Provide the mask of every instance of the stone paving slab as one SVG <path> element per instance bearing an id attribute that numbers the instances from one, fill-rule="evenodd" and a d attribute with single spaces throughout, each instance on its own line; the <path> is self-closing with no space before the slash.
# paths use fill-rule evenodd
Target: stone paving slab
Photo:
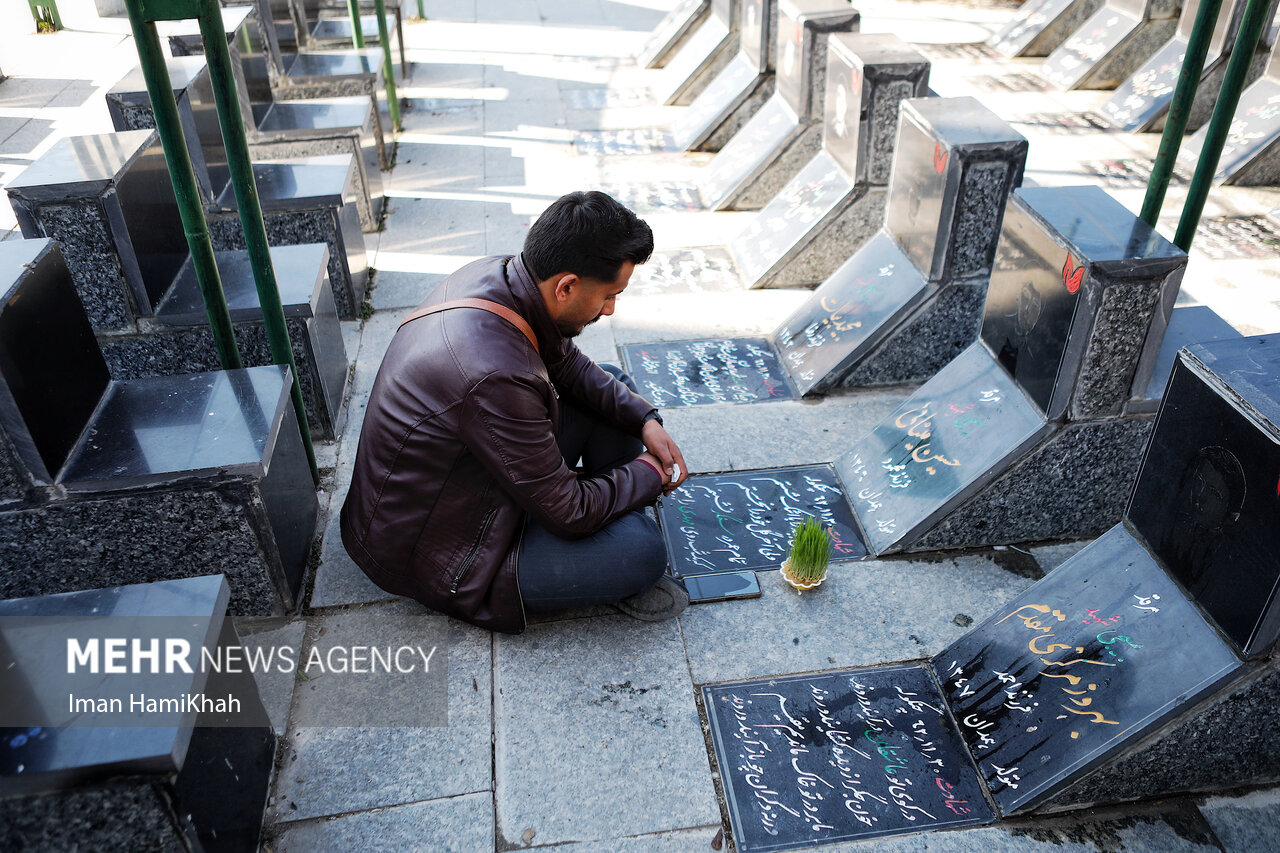
<path id="1" fill-rule="evenodd" d="M 294 691 L 296 676 L 294 672 L 282 672 L 276 665 L 254 673 L 255 681 L 274 730 L 279 737 L 285 732 Z M 287 646 L 296 652 L 301 648 L 306 628 L 306 622 L 299 619 L 274 628 L 249 633 L 247 628 L 241 635 L 241 642 L 248 649 L 277 649 Z"/>
<path id="2" fill-rule="evenodd" d="M 457 259 L 459 267 L 468 260 L 485 255 L 484 220 L 487 204 L 479 200 L 437 197 L 389 198 L 391 213 L 379 240 L 378 255 L 373 265 L 383 264 L 380 268 L 396 268 L 397 264 L 387 262 L 387 255 L 397 256 L 444 255 Z"/>
<path id="3" fill-rule="evenodd" d="M 614 316 L 614 334 L 620 344 L 642 343 L 712 338 L 768 336 L 799 307 L 810 299 L 811 292 L 804 289 L 779 289 L 737 294 L 718 292 L 693 294 L 679 293 L 648 297 L 624 295 Z"/>
<path id="4" fill-rule="evenodd" d="M 699 684 L 924 659 L 939 652 L 1032 583 L 1030 579 L 1009 573 L 984 556 L 964 556 L 927 561 L 895 559 L 831 564 L 827 581 L 815 590 L 799 594 L 786 585 L 777 572 L 758 572 L 762 597 L 692 606 L 680 616 L 693 682 Z"/>
<path id="5" fill-rule="evenodd" d="M 642 835 L 626 838 L 611 838 L 601 842 L 589 842 L 558 845 L 553 848 L 558 853 L 593 853 L 597 851 L 608 851 L 612 853 L 687 853 L 691 851 L 713 851 L 712 841 L 720 830 L 719 824 L 715 826 L 681 831 Z M 535 835 L 531 844 L 536 850 L 539 840 Z"/>
<path id="6" fill-rule="evenodd" d="M 1042 571 L 1046 574 L 1065 562 L 1089 544 L 1088 540 L 1047 545 L 1033 546 L 1028 549 L 1031 555 L 1036 561 Z"/>
<path id="7" fill-rule="evenodd" d="M 464 144 L 445 144 L 418 140 L 415 135 L 407 139 L 403 137 L 397 144 L 397 167 L 383 180 L 387 196 L 415 196 L 430 192 L 466 191 L 483 182 L 486 148 L 480 145 Z M 425 135 L 429 139 L 446 139 L 442 136 Z"/>
<path id="8" fill-rule="evenodd" d="M 719 814 L 678 626 L 674 622 L 644 623 L 618 616 L 535 625 L 519 636 L 495 635 L 495 771 L 499 843 L 516 845 L 529 828 L 543 844 L 607 839 L 719 823 Z"/>
<path id="9" fill-rule="evenodd" d="M 492 849 L 494 840 L 492 798 L 486 792 L 350 814 L 337 817 L 289 823 L 279 826 L 271 848 L 276 853 L 344 853 L 357 850 L 366 853 L 466 853 Z"/>
<path id="10" fill-rule="evenodd" d="M 319 562 L 309 604 L 310 608 L 321 608 L 362 604 L 392 600 L 398 597 L 383 590 L 371 581 L 350 558 L 342 544 L 339 527 L 339 510 L 345 498 L 349 481 L 341 486 L 341 491 L 335 492 L 333 504 L 324 531 Z"/>
<path id="11" fill-rule="evenodd" d="M 1213 797 L 1199 804 L 1199 811 L 1212 828 L 1226 853 L 1253 853 L 1257 851 L 1272 851 L 1280 849 L 1280 789 L 1271 788 L 1252 792 L 1238 797 Z"/>
<path id="12" fill-rule="evenodd" d="M 392 311 L 407 314 L 408 310 L 418 306 L 448 275 L 435 273 L 424 273 L 390 270 L 379 271 L 372 297 L 372 304 L 375 311 Z"/>
<path id="13" fill-rule="evenodd" d="M 490 633 L 451 620 L 408 600 L 324 613 L 310 619 L 313 632 L 338 624 L 351 643 L 367 642 L 390 631 L 404 642 L 448 630 L 448 726 L 424 727 L 298 728 L 292 721 L 309 715 L 308 704 L 324 698 L 325 690 L 310 690 L 306 681 L 296 690 L 290 730 L 282 746 L 282 761 L 268 810 L 268 822 L 293 821 L 491 790 L 492 707 L 490 674 L 492 665 Z M 411 691 L 402 696 L 370 695 L 369 703 L 413 702 Z"/>

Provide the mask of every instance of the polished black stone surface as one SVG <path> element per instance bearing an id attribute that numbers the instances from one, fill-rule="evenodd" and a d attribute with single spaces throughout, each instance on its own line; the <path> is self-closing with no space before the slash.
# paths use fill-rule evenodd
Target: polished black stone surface
<path id="1" fill-rule="evenodd" d="M 39 481 L 52 483 L 94 412 L 110 381 L 108 369 L 57 245 L 48 239 L 0 241 L 0 268 L 11 278 L 4 285 L 0 314 L 0 423 L 31 474 Z"/>
<path id="2" fill-rule="evenodd" d="M 322 287 L 326 287 L 327 247 L 323 244 L 304 244 L 296 246 L 270 247 L 270 253 L 278 294 L 287 316 L 311 317 Z M 234 321 L 261 322 L 262 313 L 252 267 L 246 250 L 215 252 L 215 258 L 227 305 Z M 204 325 L 208 322 L 204 301 L 194 269 L 188 259 L 157 312 L 157 319 L 170 325 Z"/>
<path id="3" fill-rule="evenodd" d="M 133 253 L 137 258 L 147 301 L 142 307 L 144 315 L 152 313 L 189 255 L 189 247 L 162 148 L 158 142 L 151 145 L 122 172 L 116 182 L 116 191 Z"/>
<path id="4" fill-rule="evenodd" d="M 872 552 L 878 555 L 907 546 L 960 499 L 998 476 L 1020 453 L 1047 430 L 1043 416 L 982 345 L 975 343 L 942 369 L 836 462 L 836 467 L 848 491 Z"/>
<path id="5" fill-rule="evenodd" d="M 1186 709 L 1240 668 L 1240 661 L 1139 542 L 1119 524 L 932 659 L 954 717 L 1000 811 L 1006 815 L 1034 807 L 1111 756 L 1134 743 L 1166 719 Z"/>
<path id="6" fill-rule="evenodd" d="M 772 342 L 799 394 L 829 388 L 838 378 L 842 369 L 854 363 L 892 329 L 891 320 L 918 305 L 928 291 L 928 283 L 887 232 L 880 231 L 827 279 L 773 334 Z"/>
<path id="7" fill-rule="evenodd" d="M 737 849 L 746 853 L 795 849 L 844 840 L 865 839 L 992 822 L 994 815 L 929 669 L 921 666 L 890 666 L 706 686 L 703 695 Z"/>
<path id="8" fill-rule="evenodd" d="M 1142 18 L 1121 11 L 1113 5 L 1105 5 L 1068 39 L 1050 54 L 1041 68 L 1041 74 L 1061 89 L 1070 89 L 1096 67 L 1100 60 L 1116 49 L 1129 35 L 1142 26 Z"/>
<path id="9" fill-rule="evenodd" d="M 672 572 L 679 576 L 776 569 L 788 555 L 793 528 L 810 515 L 832 531 L 832 560 L 856 560 L 866 556 L 847 497 L 831 467 L 823 465 L 693 476 L 659 504 L 659 515 Z"/>
<path id="10" fill-rule="evenodd" d="M 749 94 L 756 83 L 759 73 L 750 60 L 740 52 L 730 62 L 682 113 L 675 123 L 671 134 L 675 146 L 679 149 L 688 149 L 704 140 Z"/>
<path id="11" fill-rule="evenodd" d="M 1134 131 L 1144 129 L 1166 112 L 1177 83 L 1187 45 L 1183 38 L 1175 38 L 1163 46 L 1132 75 L 1118 86 L 1111 97 L 1102 105 L 1101 112 L 1108 120 L 1124 130 Z M 1210 56 L 1206 58 L 1206 69 L 1216 67 L 1218 57 Z"/>
<path id="12" fill-rule="evenodd" d="M 710 208 L 720 208 L 739 190 L 757 177 L 801 130 L 800 119 L 790 105 L 781 98 L 773 97 L 746 122 L 699 175 L 699 188 L 702 200 Z"/>
<path id="13" fill-rule="evenodd" d="M 1269 73 L 1246 88 L 1242 94 L 1234 115 L 1232 130 L 1222 149 L 1214 181 L 1229 182 L 1247 171 L 1254 161 L 1261 158 L 1280 134 L 1280 76 L 1274 77 Z M 1199 158 L 1208 130 L 1207 125 L 1190 136 L 1184 145 L 1181 159 L 1187 163 L 1195 163 Z"/>
<path id="14" fill-rule="evenodd" d="M 17 190 L 22 197 L 45 201 L 85 194 L 106 188 L 116 177 L 148 144 L 155 134 L 148 130 L 66 137 L 58 140 L 37 160 L 5 185 L 8 192 Z"/>
<path id="15" fill-rule="evenodd" d="M 856 34 L 838 33 L 829 35 L 823 122 L 823 149 L 850 180 L 884 184 L 888 181 L 892 146 L 896 137 L 898 102 L 903 99 L 925 97 L 928 93 L 929 64 L 921 54 L 908 44 L 889 34 Z"/>
<path id="16" fill-rule="evenodd" d="M 650 296 L 670 293 L 741 292 L 740 274 L 727 250 L 719 247 L 698 248 L 656 251 L 645 264 L 637 267 L 627 291 L 633 295 Z"/>
<path id="17" fill-rule="evenodd" d="M 1028 188 L 1015 190 L 1006 207 L 1003 230 L 987 295 L 981 340 L 1048 418 L 1060 418 L 1071 398 L 1105 287 L 1114 279 L 1146 277 L 1181 259 L 1183 253 L 1096 186 L 1061 188 Z"/>
<path id="18" fill-rule="evenodd" d="M 624 345 L 621 349 L 625 369 L 636 382 L 640 395 L 659 408 L 730 402 L 738 403 L 792 399 L 794 393 L 768 341 L 754 338 L 740 338 Z"/>
<path id="19" fill-rule="evenodd" d="M 730 250 L 747 286 L 753 286 L 777 270 L 807 239 L 811 231 L 848 198 L 853 189 L 853 184 L 824 153 L 816 156 L 760 211 L 753 217 L 746 228 L 730 242 Z"/>
<path id="20" fill-rule="evenodd" d="M 1275 597 L 1280 588 L 1280 526 L 1277 522 L 1280 489 L 1280 336 L 1263 336 L 1194 346 L 1180 354 L 1126 515 L 1161 560 L 1195 600 L 1246 656 L 1267 652 L 1280 632 L 1280 612 Z"/>
<path id="21" fill-rule="evenodd" d="M 679 45 L 691 30 L 704 18 L 710 7 L 709 0 L 681 0 L 678 4 L 667 14 L 651 34 L 637 55 L 637 63 L 642 67 L 650 68 L 659 67 Z"/>
<path id="22" fill-rule="evenodd" d="M 69 488 L 84 489 L 165 483 L 197 473 L 259 477 L 265 472 L 285 407 L 290 405 L 284 380 L 285 367 L 269 366 L 114 382 L 85 439 L 68 461 L 63 479 Z"/>
<path id="23" fill-rule="evenodd" d="M 258 131 L 265 133 L 295 133 L 306 135 L 317 131 L 364 127 L 369 111 L 369 104 L 362 99 L 353 98 L 325 99 L 301 102 L 276 102 L 258 122 Z"/>
<path id="24" fill-rule="evenodd" d="M 751 61 L 752 66 L 757 73 L 765 73 L 772 70 L 770 47 L 777 16 L 777 0 L 738 0 L 738 15 L 739 51 Z"/>
<path id="25" fill-rule="evenodd" d="M 1163 337 L 1151 380 L 1148 384 L 1144 397 L 1158 405 L 1166 390 L 1179 350 L 1184 347 L 1197 343 L 1237 339 L 1242 335 L 1208 306 L 1200 305 L 1183 305 L 1174 308 Z"/>
<path id="26" fill-rule="evenodd" d="M 1020 159 L 1025 158 L 1026 141 L 1005 122 L 972 97 L 911 99 L 902 104 L 884 224 L 906 251 L 909 257 L 932 280 L 948 275 L 957 249 L 953 244 L 964 235 L 957 234 L 959 224 L 970 212 L 964 208 L 976 202 L 962 197 L 963 184 L 976 159 L 1008 162 L 1015 187 L 1021 176 Z"/>

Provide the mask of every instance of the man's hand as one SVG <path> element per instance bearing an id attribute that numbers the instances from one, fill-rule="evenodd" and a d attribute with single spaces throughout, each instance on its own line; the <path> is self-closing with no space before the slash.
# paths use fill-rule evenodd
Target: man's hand
<path id="1" fill-rule="evenodd" d="M 688 476 L 688 468 L 680 449 L 661 424 L 656 420 L 652 419 L 644 422 L 641 437 L 646 448 L 660 463 L 660 470 L 665 473 L 663 494 L 668 495 L 681 485 Z"/>

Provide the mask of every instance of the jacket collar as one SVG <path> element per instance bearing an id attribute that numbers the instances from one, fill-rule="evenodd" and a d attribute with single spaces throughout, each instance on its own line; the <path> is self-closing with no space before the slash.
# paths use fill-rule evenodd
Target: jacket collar
<path id="1" fill-rule="evenodd" d="M 566 340 L 552 320 L 540 291 L 521 255 L 509 257 L 507 264 L 507 279 L 519 313 L 529 322 L 539 342 L 539 347 L 545 361 L 554 360 L 560 356 Z"/>

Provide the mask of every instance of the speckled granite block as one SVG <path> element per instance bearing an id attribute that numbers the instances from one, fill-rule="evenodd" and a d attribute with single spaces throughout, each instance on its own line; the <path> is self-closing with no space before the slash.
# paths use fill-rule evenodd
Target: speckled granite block
<path id="1" fill-rule="evenodd" d="M 999 236 L 1005 203 L 1011 189 L 1020 183 L 1027 149 L 1024 143 L 1020 156 L 1013 161 L 976 162 L 967 166 L 963 176 L 958 200 L 955 231 L 951 241 L 953 256 L 951 267 L 953 275 L 958 277 L 990 272 Z"/>
<path id="2" fill-rule="evenodd" d="M 877 186 L 887 186 L 891 170 L 896 139 L 899 108 L 901 101 L 922 95 L 916 82 L 900 80 L 886 83 L 873 88 L 874 97 L 871 106 L 867 125 L 869 132 L 868 155 L 866 159 L 866 181 Z"/>
<path id="3" fill-rule="evenodd" d="M 30 473 L 19 463 L 7 436 L 0 432 L 0 505 L 25 499 L 31 484 Z"/>
<path id="4" fill-rule="evenodd" d="M 121 262 L 112 247 L 111 228 L 106 218 L 106 212 L 96 203 L 41 204 L 27 213 L 27 217 L 14 205 L 25 237 L 47 236 L 60 242 L 63 255 L 79 296 L 92 326 L 101 332 L 132 329 L 136 311 Z"/>
<path id="5" fill-rule="evenodd" d="M 981 327 L 987 280 L 984 276 L 946 284 L 938 289 L 910 318 L 896 329 L 839 383 L 845 387 L 893 384 L 923 381 L 934 374 L 976 339 Z"/>
<path id="6" fill-rule="evenodd" d="M 878 231 L 883 221 L 887 196 L 884 188 L 860 184 L 855 186 L 853 202 L 845 207 L 827 226 L 812 231 L 805 245 L 793 259 L 759 285 L 768 288 L 818 284 L 824 281 Z"/>
<path id="7" fill-rule="evenodd" d="M 118 380 L 216 370 L 220 367 L 209 328 L 170 330 L 160 328 L 139 336 L 103 337 L 99 343 L 113 378 Z M 309 425 L 315 440 L 330 440 L 336 438 L 344 387 L 326 388 L 320 361 L 313 348 L 307 319 L 287 317 L 286 321 Z M 263 324 L 240 321 L 233 326 L 243 363 L 247 367 L 274 364 Z M 345 381 L 345 370 L 339 381 Z"/>
<path id="8" fill-rule="evenodd" d="M 263 509 L 261 493 L 252 483 L 194 484 L 181 491 L 155 490 L 73 501 L 64 501 L 0 513 L 0 598 L 14 598 L 221 573 L 225 574 L 231 591 L 230 609 L 236 616 L 264 616 L 285 613 L 296 603 L 285 594 L 284 570 Z"/>
<path id="9" fill-rule="evenodd" d="M 989 485 L 963 503 L 912 545 L 911 551 L 924 551 L 983 545 L 1097 537 L 1120 520 L 1139 470 L 1143 448 L 1154 425 L 1154 418 L 1146 417 L 1071 423 L 1052 435 Z"/>
<path id="10" fill-rule="evenodd" d="M 1081 362 L 1080 370 L 1068 410 L 1069 418 L 1080 419 L 1120 414 L 1131 393 L 1135 375 L 1167 277 L 1162 277 L 1122 284 L 1111 284 L 1105 288 Z"/>
<path id="11" fill-rule="evenodd" d="M 756 210 L 767 204 L 819 151 L 822 145 L 821 126 L 811 126 L 803 131 L 799 137 L 782 151 L 777 156 L 756 179 L 747 184 L 731 202 L 729 208 L 735 210 Z"/>
<path id="12" fill-rule="evenodd" d="M 0 823 L 3 827 L 4 848 L 9 851 L 66 851 L 82 849 L 88 844 L 96 851 L 154 851 L 158 853 L 182 853 L 189 849 L 160 794 L 147 778 L 119 778 L 94 786 L 47 796 L 0 799 Z"/>
<path id="13" fill-rule="evenodd" d="M 1147 740 L 1138 742 L 1125 753 L 1049 800 L 1040 812 L 1079 807 L 1099 802 L 1118 802 L 1164 796 L 1172 793 L 1207 791 L 1280 781 L 1280 752 L 1274 748 L 1280 735 L 1280 671 L 1274 658 L 1255 666 L 1244 679 L 1194 708 Z"/>
<path id="14" fill-rule="evenodd" d="M 728 116 L 708 137 L 706 141 L 690 149 L 695 151 L 710 152 L 719 152 L 751 117 L 755 115 L 774 93 L 776 86 L 776 79 L 770 75 L 758 82 L 751 94 L 736 108 Z"/>
<path id="15" fill-rule="evenodd" d="M 328 274 L 339 318 L 356 319 L 364 296 L 368 275 L 367 267 L 361 259 L 359 269 L 352 271 L 333 210 L 299 211 L 264 211 L 263 218 L 270 246 L 298 245 L 310 243 L 324 243 L 329 247 Z M 231 212 L 209 215 L 208 222 L 214 250 L 246 249 L 246 245 L 238 214 Z"/>

